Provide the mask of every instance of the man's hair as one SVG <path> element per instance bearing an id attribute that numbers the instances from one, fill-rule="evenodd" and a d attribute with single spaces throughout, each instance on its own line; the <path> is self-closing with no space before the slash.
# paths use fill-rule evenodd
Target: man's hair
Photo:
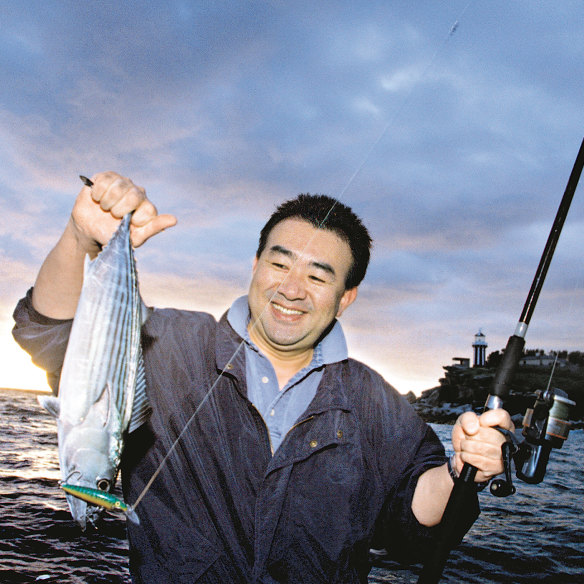
<path id="1" fill-rule="evenodd" d="M 345 288 L 350 289 L 359 285 L 365 275 L 368 266 L 372 241 L 368 231 L 360 219 L 351 209 L 334 198 L 324 195 L 314 195 L 307 193 L 298 196 L 279 205 L 260 232 L 259 244 L 256 254 L 258 258 L 264 250 L 270 233 L 277 224 L 286 219 L 293 218 L 300 219 L 308 222 L 317 228 L 329 230 L 348 243 L 351 250 L 353 261 L 345 282 Z"/>

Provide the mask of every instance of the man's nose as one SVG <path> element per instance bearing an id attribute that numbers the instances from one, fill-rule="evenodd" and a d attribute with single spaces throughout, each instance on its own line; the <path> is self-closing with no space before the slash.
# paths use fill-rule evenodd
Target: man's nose
<path id="1" fill-rule="evenodd" d="M 300 270 L 293 268 L 288 272 L 286 276 L 280 284 L 278 290 L 287 300 L 294 300 L 303 299 L 305 295 L 306 289 L 304 283 L 304 277 Z"/>

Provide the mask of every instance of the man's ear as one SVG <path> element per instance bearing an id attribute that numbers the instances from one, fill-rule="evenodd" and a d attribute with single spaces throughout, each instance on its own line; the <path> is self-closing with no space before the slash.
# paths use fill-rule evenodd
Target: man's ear
<path id="1" fill-rule="evenodd" d="M 358 287 L 356 286 L 345 291 L 342 296 L 339 304 L 339 308 L 336 316 L 340 317 L 344 310 L 354 302 L 357 297 L 358 291 Z"/>

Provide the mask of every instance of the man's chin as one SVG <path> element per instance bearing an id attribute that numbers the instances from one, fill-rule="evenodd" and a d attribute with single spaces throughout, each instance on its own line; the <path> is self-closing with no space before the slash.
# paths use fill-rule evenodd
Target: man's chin
<path id="1" fill-rule="evenodd" d="M 272 349 L 283 352 L 287 352 L 307 350 L 313 348 L 306 336 L 298 333 L 297 331 L 293 334 L 289 331 L 284 331 L 278 330 L 276 331 L 268 331 L 266 340 Z"/>

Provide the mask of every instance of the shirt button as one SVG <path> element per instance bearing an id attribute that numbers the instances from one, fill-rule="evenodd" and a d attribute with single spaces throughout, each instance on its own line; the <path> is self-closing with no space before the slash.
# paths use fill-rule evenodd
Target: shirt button
<path id="1" fill-rule="evenodd" d="M 275 414 L 275 409 L 272 409 L 270 412 L 270 416 L 274 416 Z"/>
<path id="2" fill-rule="evenodd" d="M 265 377 L 262 377 L 262 382 L 265 384 L 269 382 L 269 378 L 267 376 L 263 376 Z"/>
<path id="3" fill-rule="evenodd" d="M 338 430 L 337 432 L 337 436 L 339 439 L 342 438 L 343 434 L 343 431 L 342 430 Z"/>
<path id="4" fill-rule="evenodd" d="M 311 440 L 310 443 L 309 442 L 311 448 L 315 448 L 318 444 L 318 441 L 316 440 Z"/>

